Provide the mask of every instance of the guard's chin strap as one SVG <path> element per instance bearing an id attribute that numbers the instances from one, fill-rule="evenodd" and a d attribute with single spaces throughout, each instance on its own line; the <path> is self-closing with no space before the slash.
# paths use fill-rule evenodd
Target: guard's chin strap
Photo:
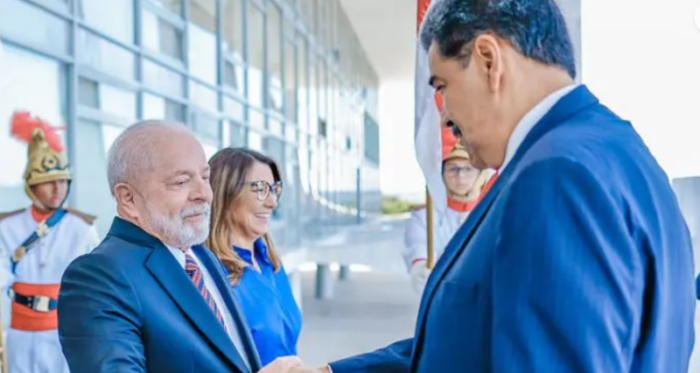
<path id="1" fill-rule="evenodd" d="M 51 214 L 57 210 L 62 209 L 69 197 L 71 188 L 72 180 L 67 180 L 68 183 L 67 188 L 66 195 L 60 205 L 56 209 L 49 208 L 43 205 L 40 200 L 36 197 L 31 188 L 31 186 L 25 184 L 25 191 L 31 200 L 33 205 L 38 211 L 38 213 L 46 212 L 50 212 Z"/>

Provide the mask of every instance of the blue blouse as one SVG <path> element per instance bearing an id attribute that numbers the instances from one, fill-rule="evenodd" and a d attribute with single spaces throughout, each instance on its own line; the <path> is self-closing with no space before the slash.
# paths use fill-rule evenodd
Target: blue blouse
<path id="1" fill-rule="evenodd" d="M 255 258 L 260 268 L 261 272 L 256 271 L 253 267 L 246 268 L 238 284 L 231 286 L 233 293 L 236 297 L 248 323 L 263 366 L 267 365 L 279 357 L 297 355 L 297 343 L 301 329 L 302 321 L 301 312 L 294 298 L 288 278 L 283 267 L 275 274 L 273 264 L 268 258 L 267 247 L 261 238 L 255 242 Z M 233 248 L 242 259 L 252 265 L 251 251 L 233 246 Z"/>

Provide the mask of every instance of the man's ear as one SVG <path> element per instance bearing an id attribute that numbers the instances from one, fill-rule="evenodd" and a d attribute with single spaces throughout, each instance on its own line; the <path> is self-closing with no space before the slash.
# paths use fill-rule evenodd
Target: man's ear
<path id="1" fill-rule="evenodd" d="M 503 50 L 496 37 L 490 34 L 483 34 L 476 37 L 473 48 L 473 58 L 484 70 L 488 77 L 488 84 L 490 89 L 495 92 L 499 91 L 504 71 Z"/>
<path id="2" fill-rule="evenodd" d="M 120 183 L 115 186 L 113 191 L 115 199 L 120 209 L 130 217 L 137 218 L 139 214 L 138 210 L 136 207 L 136 203 L 135 199 L 137 198 L 136 194 L 134 190 L 130 185 L 124 183 Z"/>

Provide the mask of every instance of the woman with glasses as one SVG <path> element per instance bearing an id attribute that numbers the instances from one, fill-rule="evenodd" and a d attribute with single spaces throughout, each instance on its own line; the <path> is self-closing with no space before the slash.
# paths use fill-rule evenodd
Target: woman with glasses
<path id="1" fill-rule="evenodd" d="M 230 286 L 242 309 L 248 323 L 263 366 L 282 356 L 293 356 L 297 354 L 297 343 L 302 323 L 300 310 L 294 299 L 290 284 L 269 232 L 269 222 L 273 211 L 277 208 L 283 187 L 279 168 L 273 160 L 253 150 L 228 148 L 217 152 L 210 161 L 213 194 L 211 232 L 206 244 L 218 257 L 228 275 Z"/>
<path id="2" fill-rule="evenodd" d="M 478 202 L 482 189 L 493 172 L 487 171 L 480 171 L 472 166 L 467 152 L 458 142 L 451 129 L 443 127 L 443 164 L 442 169 L 443 179 L 448 195 L 448 207 L 445 216 L 440 216 L 437 212 L 433 213 L 433 246 L 437 259 L 441 254 L 445 247 Z M 407 223 L 405 234 L 405 247 L 403 255 L 412 280 L 413 288 L 418 294 L 422 294 L 430 271 L 426 266 L 427 256 L 427 213 L 426 206 L 420 206 L 412 210 L 410 219 Z"/>

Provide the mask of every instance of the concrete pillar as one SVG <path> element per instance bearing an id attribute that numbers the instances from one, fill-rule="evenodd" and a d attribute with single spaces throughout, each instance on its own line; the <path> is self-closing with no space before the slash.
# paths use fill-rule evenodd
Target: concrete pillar
<path id="1" fill-rule="evenodd" d="M 339 275 L 339 280 L 342 281 L 346 281 L 350 279 L 350 269 L 349 265 L 342 265 L 340 266 Z"/>
<path id="2" fill-rule="evenodd" d="M 318 263 L 316 271 L 316 292 L 315 297 L 320 300 L 329 299 L 333 298 L 333 278 L 332 273 L 330 268 L 330 264 L 326 263 Z"/>

